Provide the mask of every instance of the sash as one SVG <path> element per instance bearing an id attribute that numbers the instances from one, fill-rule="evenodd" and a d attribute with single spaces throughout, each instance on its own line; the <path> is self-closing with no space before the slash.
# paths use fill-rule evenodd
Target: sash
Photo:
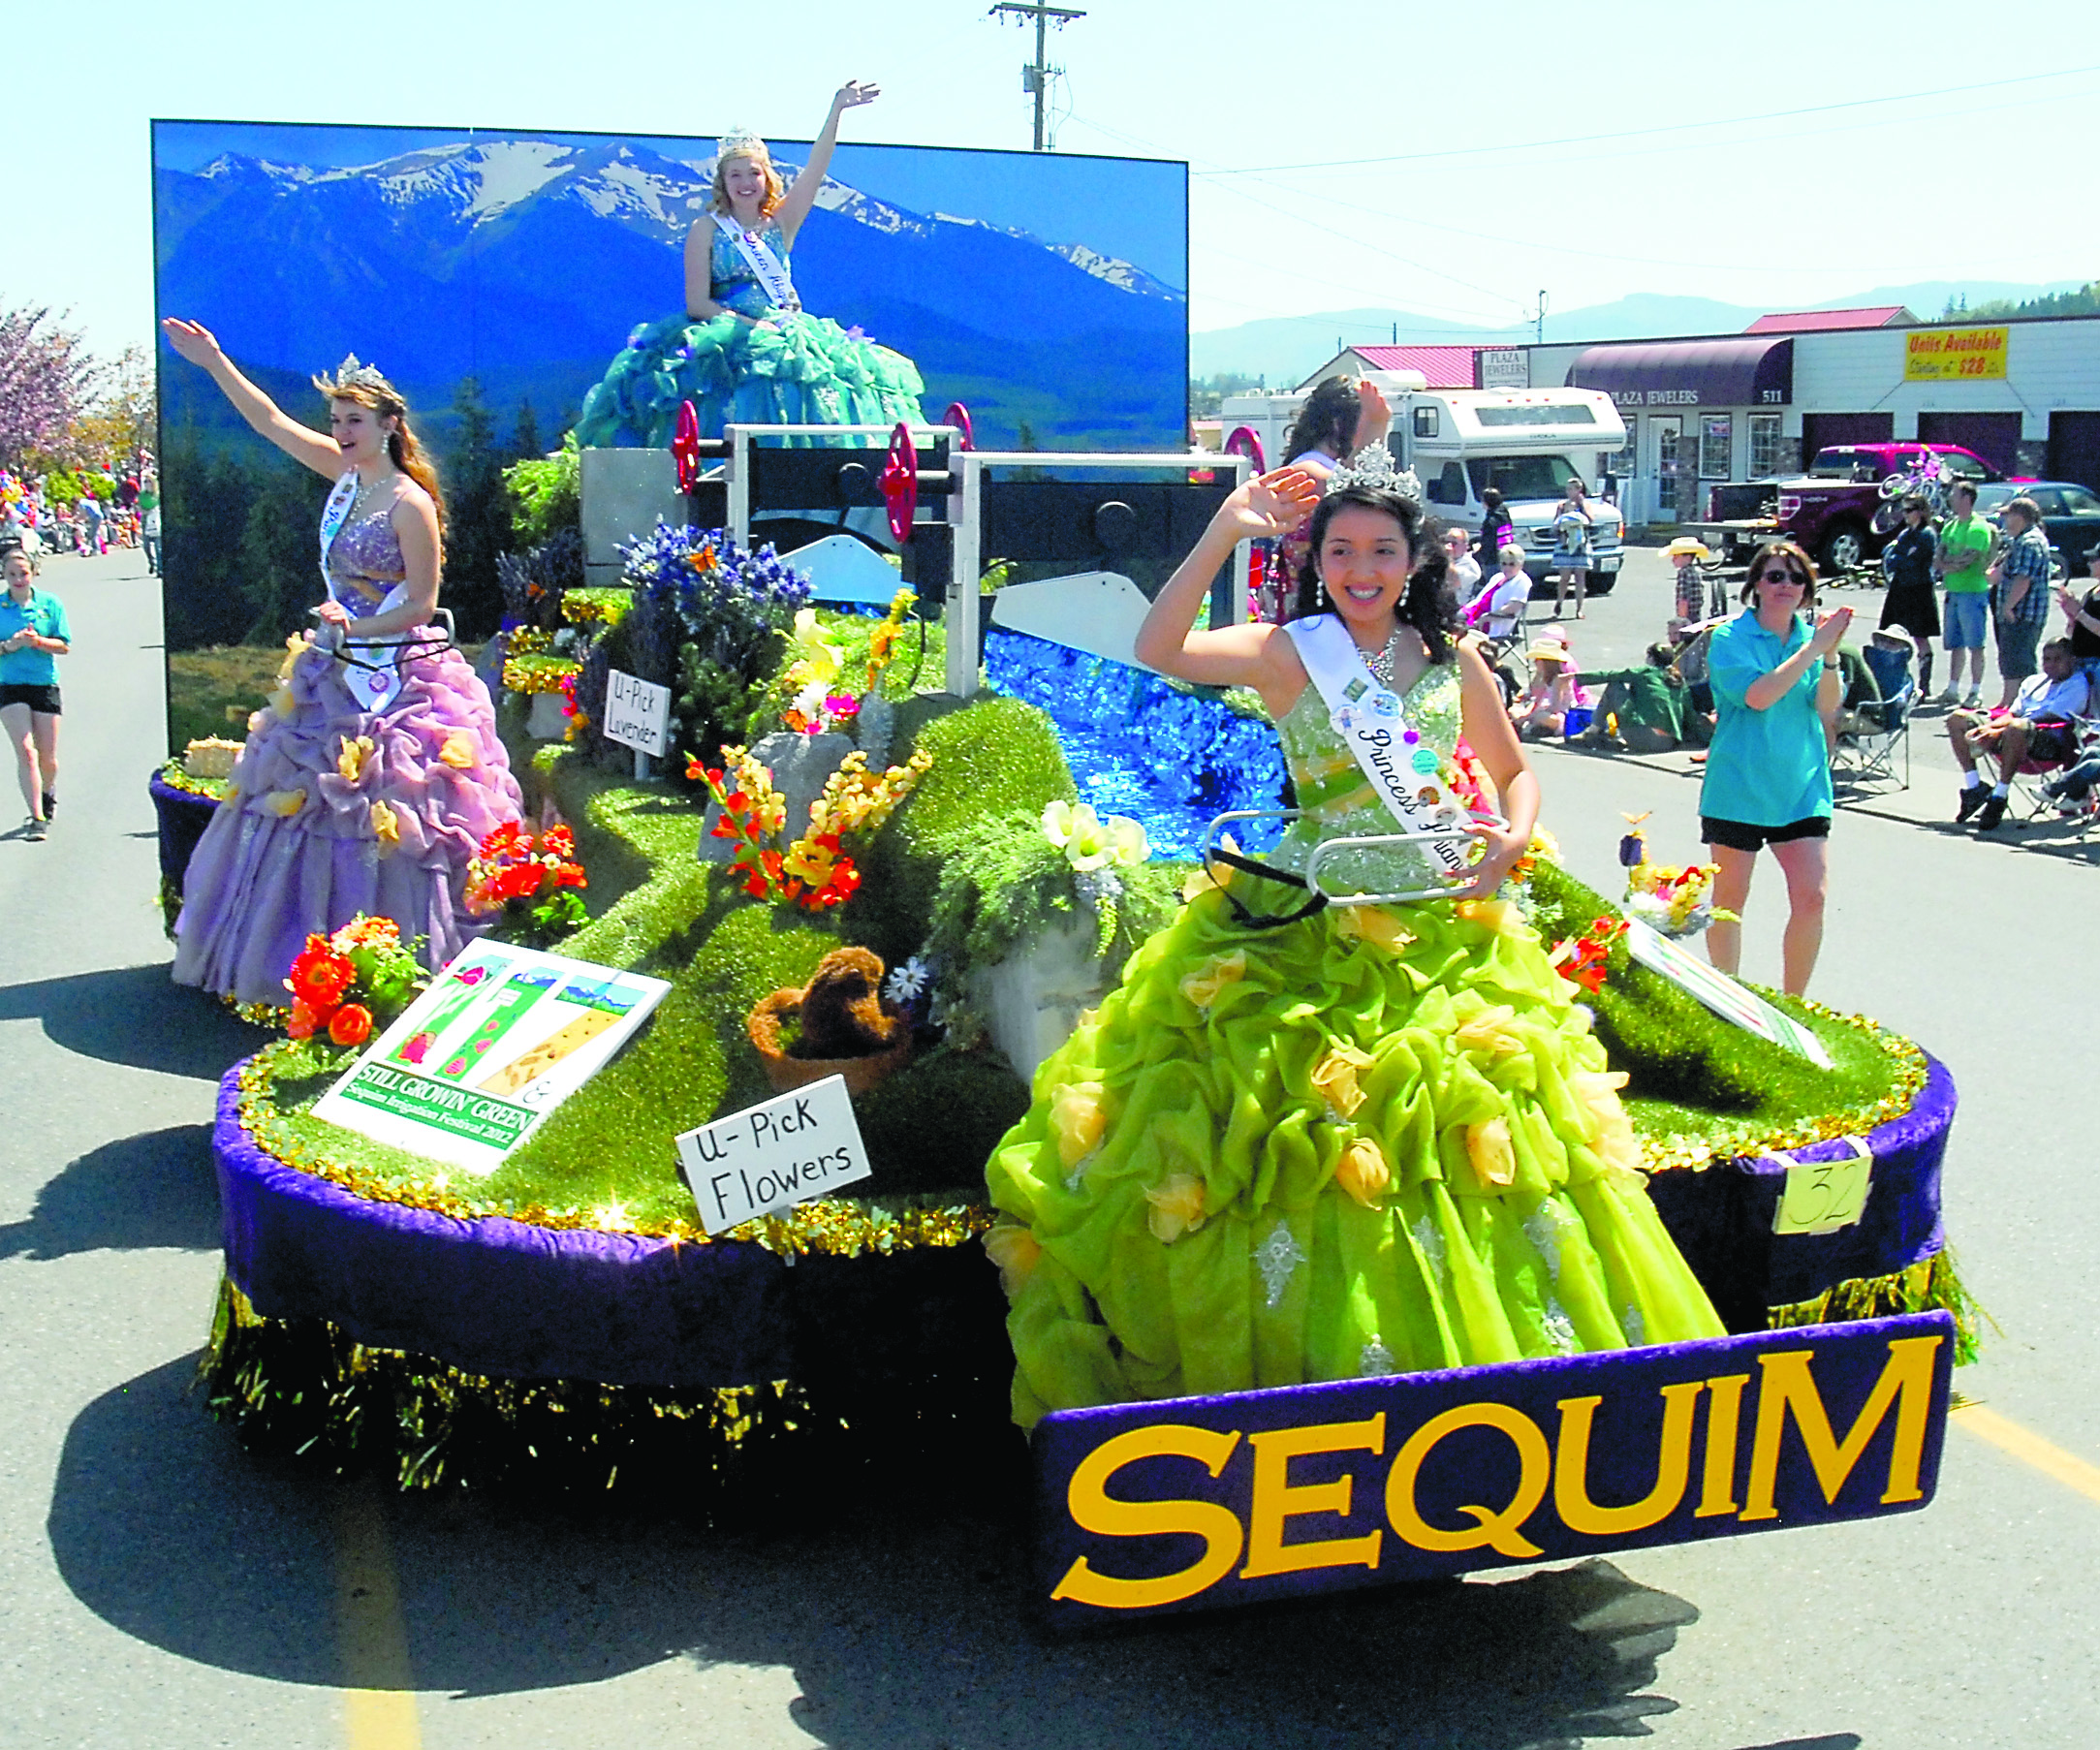
<path id="1" fill-rule="evenodd" d="M 759 235 L 743 232 L 730 216 L 716 213 L 716 225 L 730 240 L 753 274 L 774 308 L 789 312 L 799 311 L 800 305 L 792 284 L 788 267 Z"/>
<path id="2" fill-rule="evenodd" d="M 341 660 L 341 672 L 346 687 L 369 713 L 383 712 L 398 694 L 404 681 L 397 669 L 398 646 L 360 645 L 359 660 Z M 354 469 L 339 479 L 325 504 L 319 530 L 320 559 L 324 584 L 330 599 L 341 601 L 327 566 L 333 543 L 346 523 L 358 491 L 358 475 Z M 316 632 L 315 647 L 343 658 L 344 639 L 325 622 Z M 394 587 L 371 612 L 386 612 L 407 600 L 405 583 Z M 346 607 L 363 609 L 366 603 L 345 603 Z"/>
<path id="3" fill-rule="evenodd" d="M 1324 613 L 1289 622 L 1286 627 L 1311 680 L 1329 708 L 1331 723 L 1402 833 L 1447 830 L 1467 819 L 1465 809 L 1441 782 L 1441 761 L 1405 723 L 1401 699 L 1374 681 L 1353 638 L 1336 615 Z M 1470 839 L 1462 836 L 1414 840 L 1434 867 L 1451 874 L 1463 873 L 1469 865 Z"/>

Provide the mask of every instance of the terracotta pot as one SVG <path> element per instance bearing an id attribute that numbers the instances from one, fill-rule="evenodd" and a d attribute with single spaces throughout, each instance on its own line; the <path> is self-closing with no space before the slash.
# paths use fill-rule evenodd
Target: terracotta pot
<path id="1" fill-rule="evenodd" d="M 781 1016 L 798 1012 L 805 991 L 782 988 L 760 1000 L 747 1018 L 747 1030 L 772 1087 L 781 1093 L 837 1075 L 844 1078 L 850 1095 L 864 1094 L 906 1064 L 913 1048 L 909 1028 L 902 1031 L 896 1044 L 879 1052 L 854 1057 L 823 1059 L 796 1057 L 779 1047 L 779 1024 Z M 905 1012 L 885 1000 L 882 1005 L 885 1014 L 901 1018 Z"/>

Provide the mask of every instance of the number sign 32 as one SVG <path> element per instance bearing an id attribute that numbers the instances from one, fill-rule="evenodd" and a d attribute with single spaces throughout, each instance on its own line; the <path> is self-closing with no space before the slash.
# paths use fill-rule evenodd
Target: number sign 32
<path id="1" fill-rule="evenodd" d="M 1786 1181 L 1774 1215 L 1774 1234 L 1815 1234 L 1834 1233 L 1861 1220 L 1871 1181 L 1872 1152 L 1860 1138 L 1847 1138 L 1854 1151 L 1850 1156 L 1828 1162 L 1802 1163 L 1783 1154 L 1772 1157 L 1787 1165 Z"/>

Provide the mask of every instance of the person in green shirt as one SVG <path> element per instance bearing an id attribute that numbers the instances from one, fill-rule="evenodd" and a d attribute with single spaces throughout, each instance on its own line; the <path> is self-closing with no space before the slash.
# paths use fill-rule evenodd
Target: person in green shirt
<path id="1" fill-rule="evenodd" d="M 1976 489 L 1968 482 L 1958 482 L 1950 488 L 1949 501 L 1953 513 L 1939 530 L 1936 565 L 1946 592 L 1944 640 L 1951 658 L 1947 689 L 1939 696 L 1939 703 L 1978 705 L 1984 674 L 1984 648 L 1990 620 L 1988 565 L 1996 536 L 1990 524 L 1975 515 Z M 1973 668 L 1965 698 L 1960 687 L 1964 653 L 1968 654 Z"/>

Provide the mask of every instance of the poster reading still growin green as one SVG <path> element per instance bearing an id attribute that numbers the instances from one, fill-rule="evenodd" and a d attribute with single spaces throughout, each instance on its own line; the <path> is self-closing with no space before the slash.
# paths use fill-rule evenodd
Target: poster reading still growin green
<path id="1" fill-rule="evenodd" d="M 637 1029 L 670 988 L 666 982 L 520 947 L 480 942 L 463 951 L 316 1105 L 316 1115 L 388 1143 L 476 1172 L 491 1172 L 568 1096 L 586 1083 Z"/>

